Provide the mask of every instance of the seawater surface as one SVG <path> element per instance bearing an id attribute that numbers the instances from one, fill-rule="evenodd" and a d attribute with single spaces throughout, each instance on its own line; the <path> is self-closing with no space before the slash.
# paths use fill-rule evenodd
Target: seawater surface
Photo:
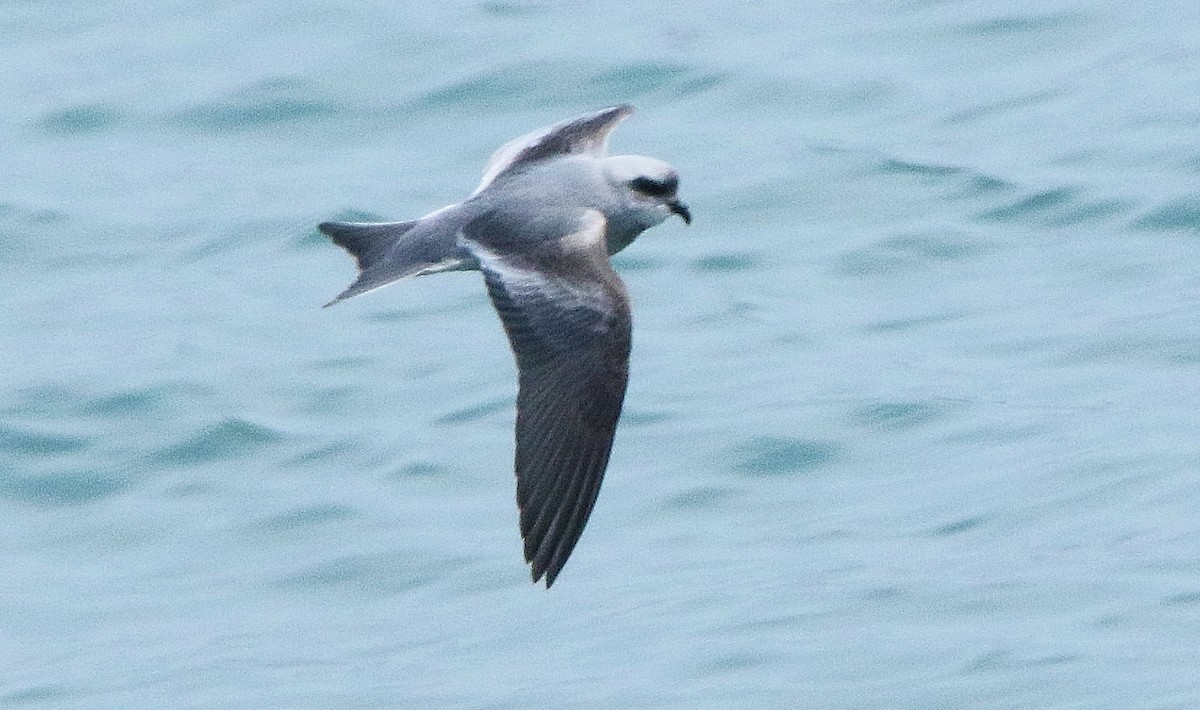
<path id="1" fill-rule="evenodd" d="M 695 2 L 202 3 L 184 0 L 119 4 L 10 2 L 0 7 L 0 707 L 249 708 L 485 707 L 1200 708 L 1200 13 L 1188 2 Z M 639 107 L 611 145 L 673 162 L 696 222 L 658 226 L 615 260 L 636 305 L 632 380 L 609 474 L 586 533 L 554 589 L 532 588 L 521 560 L 511 469 L 515 368 L 478 273 L 424 277 L 324 310 L 320 307 L 353 278 L 353 263 L 313 229 L 323 219 L 410 219 L 469 194 L 492 150 L 510 138 L 568 116 L 626 100 Z"/>

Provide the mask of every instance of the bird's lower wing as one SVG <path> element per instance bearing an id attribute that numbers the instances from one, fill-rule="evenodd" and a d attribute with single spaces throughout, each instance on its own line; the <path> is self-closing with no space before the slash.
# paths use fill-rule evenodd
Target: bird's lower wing
<path id="1" fill-rule="evenodd" d="M 519 368 L 515 464 L 520 522 L 526 560 L 531 563 L 534 582 L 545 576 L 547 587 L 552 584 L 574 548 L 593 507 L 610 454 L 628 378 L 631 325 L 627 294 L 608 261 L 603 218 L 598 212 L 586 212 L 577 230 L 522 253 L 498 253 L 488 248 L 484 234 L 479 242 L 464 238 L 465 245 L 479 258 L 491 298 L 507 332 Z"/>

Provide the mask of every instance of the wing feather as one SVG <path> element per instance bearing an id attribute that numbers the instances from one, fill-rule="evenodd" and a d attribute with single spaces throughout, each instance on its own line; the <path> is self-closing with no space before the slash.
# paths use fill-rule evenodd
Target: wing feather
<path id="1" fill-rule="evenodd" d="M 586 154 L 602 157 L 606 152 L 607 137 L 620 122 L 633 113 L 633 107 L 628 104 L 622 104 L 569 119 L 519 137 L 505 144 L 493 154 L 486 167 L 480 184 L 472 194 L 480 193 L 501 176 L 514 168 L 554 156 L 576 154 Z"/>
<path id="2" fill-rule="evenodd" d="M 598 212 L 588 210 L 577 223 L 577 231 L 532 246 L 522 252 L 501 254 L 489 248 L 487 233 L 464 237 L 464 243 L 480 261 L 490 296 L 508 335 L 520 371 L 514 460 L 524 551 L 535 582 L 545 576 L 547 587 L 551 586 L 574 549 L 593 508 L 609 458 L 626 388 L 631 337 L 631 323 L 626 290 L 609 263 L 604 232 L 606 222 Z M 498 236 L 498 243 L 512 243 Z"/>

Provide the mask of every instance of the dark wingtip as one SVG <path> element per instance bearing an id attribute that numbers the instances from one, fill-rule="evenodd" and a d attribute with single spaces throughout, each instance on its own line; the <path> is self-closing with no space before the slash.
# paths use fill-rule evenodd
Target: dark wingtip
<path id="1" fill-rule="evenodd" d="M 532 582 L 535 585 L 544 578 L 546 579 L 546 589 L 550 587 L 554 580 L 555 575 L 548 572 L 546 565 L 538 560 L 536 553 L 536 549 L 530 549 L 530 538 L 525 538 L 525 557 L 526 561 L 530 566 L 530 574 Z"/>
<path id="2" fill-rule="evenodd" d="M 532 582 L 536 585 L 540 581 L 545 581 L 545 588 L 548 589 L 553 585 L 561 569 L 562 565 L 560 564 L 556 566 L 553 560 L 548 561 L 540 559 L 537 554 L 537 549 L 529 549 L 529 538 L 526 538 L 526 546 L 525 555 L 526 561 L 530 566 L 530 574 Z"/>
<path id="3" fill-rule="evenodd" d="M 550 589 L 557 577 L 557 571 L 540 568 L 536 562 L 531 561 L 531 575 L 532 581 L 535 585 L 544 579 L 546 589 Z"/>

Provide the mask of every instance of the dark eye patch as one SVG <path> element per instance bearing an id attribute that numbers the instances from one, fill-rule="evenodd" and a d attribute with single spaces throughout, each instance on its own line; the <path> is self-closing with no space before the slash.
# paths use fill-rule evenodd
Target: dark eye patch
<path id="1" fill-rule="evenodd" d="M 666 197 L 676 193 L 678 186 L 678 180 L 676 176 L 671 176 L 662 181 L 659 181 L 645 177 L 637 177 L 630 181 L 629 185 L 632 189 L 652 197 Z"/>

